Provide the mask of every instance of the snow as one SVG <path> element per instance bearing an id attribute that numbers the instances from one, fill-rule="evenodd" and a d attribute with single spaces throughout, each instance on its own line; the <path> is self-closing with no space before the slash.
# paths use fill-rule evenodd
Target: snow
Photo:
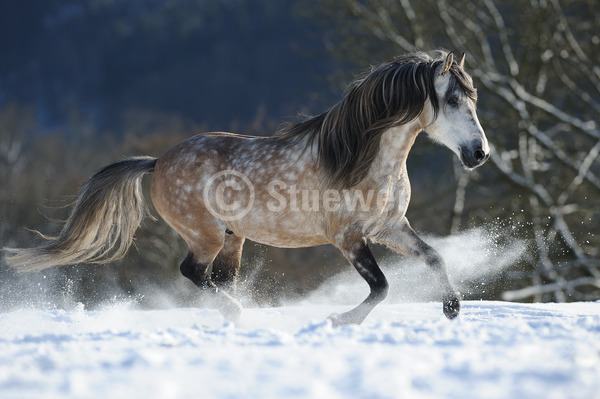
<path id="1" fill-rule="evenodd" d="M 344 311 L 349 307 L 307 303 L 295 306 L 244 309 L 239 325 L 224 324 L 218 312 L 207 309 L 180 308 L 157 310 L 139 310 L 127 303 L 115 304 L 98 311 L 87 311 L 81 304 L 68 310 L 26 309 L 0 314 L 0 398 L 359 398 L 600 398 L 600 302 L 560 304 L 521 304 L 501 302 L 465 301 L 459 319 L 450 321 L 443 317 L 440 303 L 430 302 L 397 304 L 385 302 L 375 309 L 362 325 L 333 328 L 325 319 L 330 313 Z"/>
<path id="2" fill-rule="evenodd" d="M 451 322 L 443 316 L 432 274 L 421 262 L 384 256 L 380 263 L 390 283 L 390 294 L 367 318 L 362 325 L 333 328 L 326 320 L 328 315 L 349 310 L 368 295 L 368 287 L 352 268 L 327 280 L 299 302 L 276 308 L 254 308 L 250 298 L 239 298 L 245 306 L 239 325 L 226 324 L 216 310 L 178 307 L 168 291 L 153 285 L 144 291 L 156 309 L 148 311 L 138 299 L 115 294 L 115 302 L 88 309 L 72 299 L 68 283 L 62 301 L 54 301 L 44 295 L 54 284 L 34 284 L 40 291 L 17 292 L 7 286 L 5 298 L 14 299 L 0 316 L 0 399 L 73 398 L 160 398 L 406 398 L 410 399 L 455 398 L 600 399 L 600 302 L 557 304 L 524 304 L 484 301 L 463 301 L 461 315 Z M 471 230 L 445 238 L 427 237 L 427 241 L 444 256 L 453 285 L 468 298 L 482 297 L 527 250 L 527 241 L 515 239 L 510 231 L 496 227 Z M 253 285 L 241 280 L 241 288 Z"/>

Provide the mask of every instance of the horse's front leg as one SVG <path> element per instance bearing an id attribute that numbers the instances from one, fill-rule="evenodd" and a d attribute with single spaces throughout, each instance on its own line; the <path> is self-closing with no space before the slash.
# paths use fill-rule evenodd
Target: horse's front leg
<path id="1" fill-rule="evenodd" d="M 357 235 L 349 234 L 344 238 L 343 242 L 338 244 L 338 248 L 343 252 L 345 256 L 369 285 L 370 289 L 370 293 L 366 299 L 357 307 L 347 312 L 340 314 L 333 314 L 329 318 L 332 322 L 333 326 L 338 326 L 352 324 L 360 324 L 377 304 L 381 302 L 387 295 L 388 291 L 388 283 L 386 278 L 376 262 L 368 246 L 367 241 L 364 237 Z"/>
<path id="2" fill-rule="evenodd" d="M 443 312 L 448 319 L 452 319 L 458 316 L 460 309 L 460 301 L 459 296 L 452 286 L 449 280 L 444 261 L 437 251 L 422 240 L 412 228 L 406 218 L 403 218 L 400 224 L 393 227 L 384 229 L 374 240 L 387 246 L 397 252 L 417 257 L 426 263 L 435 274 L 443 295 Z"/>

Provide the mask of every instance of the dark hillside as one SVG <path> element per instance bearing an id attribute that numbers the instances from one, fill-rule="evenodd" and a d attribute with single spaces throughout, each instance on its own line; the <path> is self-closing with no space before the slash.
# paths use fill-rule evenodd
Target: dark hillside
<path id="1" fill-rule="evenodd" d="M 74 113 L 87 120 L 97 128 L 118 131 L 123 128 L 124 115 L 133 110 L 180 116 L 192 124 L 203 124 L 214 129 L 226 129 L 234 123 L 243 125 L 257 117 L 280 119 L 300 111 L 316 112 L 329 102 L 320 100 L 329 93 L 326 78 L 329 68 L 315 22 L 298 15 L 294 2 L 253 1 L 90 1 L 46 0 L 16 1 L 10 0 L 0 3 L 0 51 L 3 55 L 0 65 L 0 105 L 13 101 L 32 106 L 43 125 L 61 128 Z"/>

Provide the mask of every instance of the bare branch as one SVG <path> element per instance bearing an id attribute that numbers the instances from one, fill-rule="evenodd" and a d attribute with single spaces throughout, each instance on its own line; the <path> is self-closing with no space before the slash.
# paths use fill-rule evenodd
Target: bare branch
<path id="1" fill-rule="evenodd" d="M 409 0 L 399 0 L 401 5 L 404 10 L 405 14 L 410 22 L 415 35 L 415 41 L 414 43 L 416 47 L 421 49 L 425 47 L 425 41 L 422 34 L 421 24 L 420 24 L 414 11 L 410 4 Z"/>
<path id="2" fill-rule="evenodd" d="M 497 28 L 497 32 L 499 36 L 502 46 L 503 52 L 505 56 L 511 75 L 514 77 L 518 76 L 519 72 L 519 67 L 512 52 L 512 51 L 506 31 L 508 30 L 505 25 L 504 20 L 492 1 L 490 0 L 484 0 L 485 5 L 488 10 L 492 16 Z"/>
<path id="3" fill-rule="evenodd" d="M 570 79 L 569 75 L 562 66 L 560 61 L 554 56 L 553 65 L 557 72 L 557 74 L 562 83 L 571 90 L 573 94 L 582 100 L 595 110 L 598 113 L 600 113 L 600 104 L 593 99 L 590 94 L 586 92 L 584 88 L 578 86 L 574 81 Z M 600 86 L 595 88 L 600 93 Z M 587 73 L 586 76 L 590 76 Z M 600 85 L 599 81 L 598 85 Z"/>
<path id="4" fill-rule="evenodd" d="M 600 140 L 590 150 L 585 158 L 581 163 L 578 172 L 577 176 L 571 182 L 568 187 L 559 197 L 557 201 L 557 206 L 563 206 L 566 202 L 569 197 L 578 187 L 582 183 L 584 179 L 588 174 L 589 170 L 595 161 L 597 160 L 600 153 Z"/>
<path id="5" fill-rule="evenodd" d="M 375 14 L 379 23 L 382 25 L 380 29 L 383 35 L 384 35 L 394 43 L 406 51 L 413 51 L 415 48 L 414 44 L 409 41 L 405 37 L 398 33 L 394 27 L 389 14 L 387 10 L 383 7 L 378 7 Z"/>
<path id="6" fill-rule="evenodd" d="M 580 47 L 571 30 L 562 8 L 557 0 L 550 0 L 555 11 L 558 22 L 557 26 L 558 30 L 564 32 L 566 38 L 568 43 L 573 51 L 583 64 L 590 62 L 588 58 L 584 51 Z"/>
<path id="7" fill-rule="evenodd" d="M 555 293 L 553 292 L 569 289 L 573 289 L 579 287 L 589 285 L 600 289 L 600 280 L 593 277 L 583 277 L 577 279 L 549 284 L 529 287 L 518 290 L 508 291 L 503 292 L 502 297 L 505 300 L 511 301 L 520 300 L 536 295 L 547 293 Z"/>
<path id="8" fill-rule="evenodd" d="M 544 111 L 560 120 L 573 126 L 592 137 L 600 140 L 600 130 L 598 130 L 597 125 L 595 121 L 584 121 L 572 115 L 570 115 L 562 111 L 553 105 L 542 99 L 529 93 L 520 83 L 513 79 L 511 79 L 510 84 L 517 96 L 518 97 Z"/>

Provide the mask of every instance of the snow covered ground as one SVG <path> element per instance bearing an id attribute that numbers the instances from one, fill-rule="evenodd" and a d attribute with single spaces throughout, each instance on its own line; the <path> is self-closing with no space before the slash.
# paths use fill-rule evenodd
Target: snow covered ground
<path id="1" fill-rule="evenodd" d="M 362 325 L 334 329 L 324 320 L 330 313 L 342 311 L 349 307 L 308 304 L 279 308 L 245 309 L 239 326 L 224 324 L 216 311 L 200 309 L 136 310 L 123 303 L 98 311 L 87 311 L 80 306 L 70 310 L 22 310 L 0 314 L 0 398 L 374 398 L 600 398 L 600 302 L 564 304 L 524 304 L 473 301 L 463 303 L 463 312 L 457 320 L 445 320 L 439 303 L 381 304 Z"/>

